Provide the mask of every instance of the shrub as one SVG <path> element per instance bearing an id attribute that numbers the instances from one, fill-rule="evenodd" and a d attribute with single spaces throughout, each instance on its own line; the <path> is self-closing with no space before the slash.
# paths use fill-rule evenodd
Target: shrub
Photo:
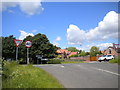
<path id="1" fill-rule="evenodd" d="M 78 57 L 77 53 L 76 55 L 72 55 L 69 57 Z"/>
<path id="2" fill-rule="evenodd" d="M 2 66 L 3 70 L 3 79 L 6 78 L 12 78 L 8 75 L 10 75 L 18 64 L 14 61 L 8 62 L 10 61 L 4 61 L 3 64 L 3 68 Z"/>
<path id="3" fill-rule="evenodd" d="M 61 59 L 63 57 L 60 55 L 58 55 L 57 58 Z"/>
<path id="4" fill-rule="evenodd" d="M 61 64 L 61 60 L 59 59 L 52 59 L 46 63 L 50 64 Z"/>
<path id="5" fill-rule="evenodd" d="M 116 58 L 109 61 L 111 63 L 116 63 L 120 64 L 120 56 L 118 57 L 116 57 Z"/>

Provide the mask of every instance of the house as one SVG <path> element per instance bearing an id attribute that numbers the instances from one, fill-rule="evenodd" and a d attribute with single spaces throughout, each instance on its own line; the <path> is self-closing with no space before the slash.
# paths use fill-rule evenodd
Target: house
<path id="1" fill-rule="evenodd" d="M 71 52 L 69 55 L 69 56 L 78 54 L 78 52 Z"/>
<path id="2" fill-rule="evenodd" d="M 72 55 L 76 55 L 78 53 L 76 52 L 72 52 L 65 49 L 58 49 L 57 51 L 58 55 L 61 55 L 63 59 L 64 58 L 67 58 Z"/>
<path id="3" fill-rule="evenodd" d="M 102 51 L 103 55 L 109 55 L 118 56 L 118 55 L 120 52 L 120 44 L 114 44 L 113 42 L 113 46 L 109 46 L 106 50 Z"/>

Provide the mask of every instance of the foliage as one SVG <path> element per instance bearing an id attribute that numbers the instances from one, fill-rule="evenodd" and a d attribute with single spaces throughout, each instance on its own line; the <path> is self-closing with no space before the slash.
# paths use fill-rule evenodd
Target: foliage
<path id="1" fill-rule="evenodd" d="M 50 59 L 52 60 L 48 61 L 48 64 L 61 64 L 61 60 L 59 59 Z"/>
<path id="2" fill-rule="evenodd" d="M 28 40 L 32 41 L 32 46 L 33 47 L 29 48 L 29 55 L 30 59 L 35 60 L 34 63 L 36 63 L 36 55 L 43 55 L 43 57 L 50 58 L 54 58 L 56 54 L 57 47 L 50 43 L 47 37 L 46 36 L 46 35 L 38 33 L 37 35 L 36 33 L 36 35 L 32 37 L 33 36 L 27 36 L 23 41 L 21 45 L 19 46 L 18 59 L 19 61 L 21 58 L 25 61 L 19 62 L 22 63 L 26 63 L 26 58 L 27 50 L 24 44 L 25 44 L 25 41 Z M 3 45 L 2 43 L 3 49 L 3 57 L 6 59 L 10 59 L 8 58 L 13 59 L 15 60 L 16 47 L 14 43 L 14 41 L 15 37 L 12 35 L 8 37 L 2 37 Z"/>
<path id="3" fill-rule="evenodd" d="M 76 55 L 72 55 L 69 57 L 78 57 L 77 53 Z"/>
<path id="4" fill-rule="evenodd" d="M 78 52 L 80 50 L 76 49 L 76 47 L 68 47 L 67 50 L 73 52 Z"/>
<path id="5" fill-rule="evenodd" d="M 86 52 L 86 55 L 90 55 L 90 52 Z"/>
<path id="6" fill-rule="evenodd" d="M 15 59 L 15 54 L 16 50 L 15 52 L 16 48 L 16 45 L 15 47 L 14 41 L 15 37 L 12 35 L 8 36 L 10 37 L 2 37 L 2 57 L 5 59 Z"/>
<path id="7" fill-rule="evenodd" d="M 65 61 L 60 63 L 64 64 L 75 63 L 86 63 L 83 61 Z"/>
<path id="8" fill-rule="evenodd" d="M 65 51 L 63 54 L 64 59 L 68 58 L 67 57 L 67 55 Z"/>
<path id="9" fill-rule="evenodd" d="M 3 77 L 3 81 L 2 84 L 3 88 L 63 88 L 63 86 L 51 75 L 42 69 L 41 68 L 33 67 L 32 65 L 24 66 L 18 65 L 14 62 L 10 63 L 11 62 L 5 62 L 3 73 L 4 73 Z"/>
<path id="10" fill-rule="evenodd" d="M 61 59 L 62 57 L 63 56 L 59 55 L 55 58 L 57 58 Z"/>
<path id="11" fill-rule="evenodd" d="M 86 52 L 84 51 L 83 50 L 80 54 L 80 56 L 86 56 Z"/>
<path id="12" fill-rule="evenodd" d="M 96 56 L 99 52 L 99 48 L 95 46 L 92 46 L 90 50 L 90 56 Z"/>
<path id="13" fill-rule="evenodd" d="M 111 63 L 116 63 L 120 64 L 120 56 L 118 57 L 116 57 L 116 58 L 109 61 Z"/>

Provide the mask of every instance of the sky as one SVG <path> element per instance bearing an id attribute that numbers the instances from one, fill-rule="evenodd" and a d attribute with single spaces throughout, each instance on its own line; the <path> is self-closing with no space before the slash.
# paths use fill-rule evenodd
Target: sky
<path id="1" fill-rule="evenodd" d="M 3 3 L 2 4 L 2 8 L 0 8 L 0 12 L 2 13 L 2 36 L 6 36 L 13 35 L 18 39 L 23 40 L 26 36 L 30 35 L 33 36 L 37 34 L 37 33 L 41 33 L 46 35 L 52 44 L 53 44 L 64 49 L 64 48 L 71 47 L 75 47 L 82 50 L 89 51 L 92 46 L 96 46 L 100 48 L 100 50 L 105 50 L 108 46 L 112 46 L 112 43 L 118 43 L 118 3 L 116 2 L 5 2 Z"/>

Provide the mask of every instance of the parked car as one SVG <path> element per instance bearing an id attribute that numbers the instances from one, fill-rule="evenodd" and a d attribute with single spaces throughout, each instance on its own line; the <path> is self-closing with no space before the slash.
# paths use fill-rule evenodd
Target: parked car
<path id="1" fill-rule="evenodd" d="M 104 55 L 98 58 L 98 60 L 99 62 L 104 61 L 108 61 L 115 58 L 114 57 L 113 55 Z"/>

